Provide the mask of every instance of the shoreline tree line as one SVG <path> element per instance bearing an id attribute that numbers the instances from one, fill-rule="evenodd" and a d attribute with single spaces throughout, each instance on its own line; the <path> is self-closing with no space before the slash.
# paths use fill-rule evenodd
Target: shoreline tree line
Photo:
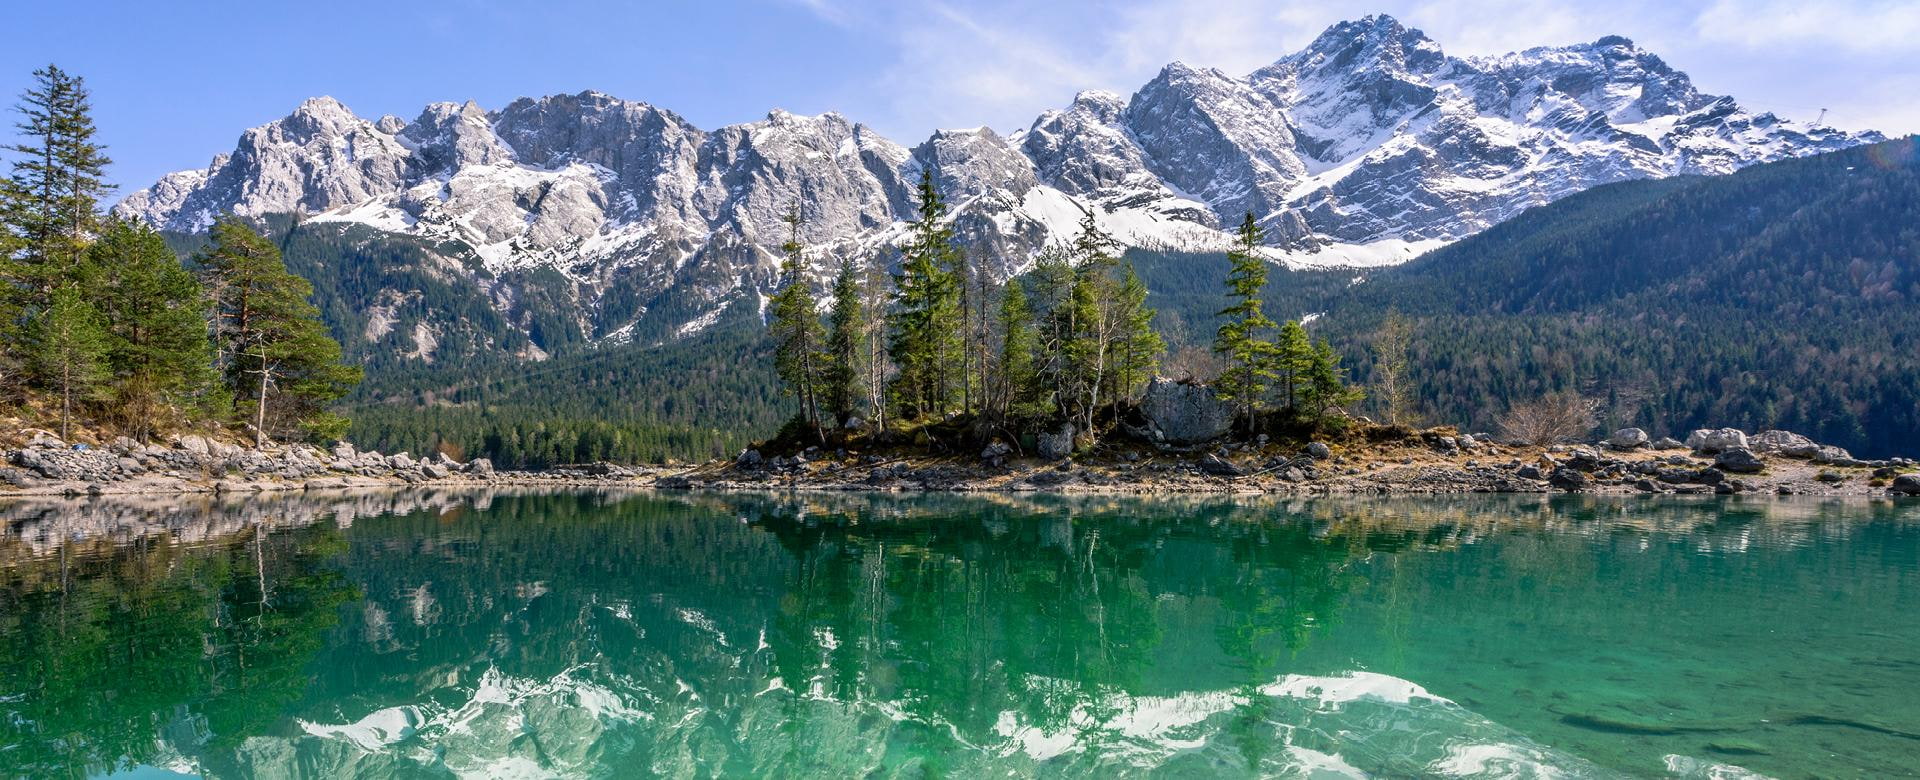
<path id="1" fill-rule="evenodd" d="M 277 439 L 334 440 L 344 435 L 349 422 L 328 408 L 361 380 L 361 369 L 342 362 L 342 348 L 322 324 L 309 281 L 286 270 L 279 247 L 232 214 L 214 221 L 209 246 L 184 264 L 152 226 L 106 213 L 102 202 L 114 189 L 104 174 L 110 162 L 93 121 L 85 80 L 51 65 L 36 71 L 18 106 L 17 141 L 5 146 L 11 173 L 0 185 L 0 395 L 30 419 L 43 413 L 57 424 L 61 438 L 70 439 L 76 424 L 91 423 L 144 442 L 166 431 L 224 424 L 245 432 L 258 446 Z"/>
<path id="2" fill-rule="evenodd" d="M 827 443 L 831 431 L 855 429 L 890 436 L 915 429 L 923 443 L 949 444 L 938 437 L 1029 442 L 1042 433 L 1065 433 L 1080 447 L 1089 446 L 1135 402 L 1159 370 L 1167 345 L 1155 328 L 1145 283 L 1121 257 L 1122 245 L 1087 212 L 1072 240 L 1043 248 L 1030 271 L 1000 283 L 954 239 L 945 200 L 925 170 L 916 191 L 917 211 L 893 274 L 882 274 L 879 258 L 864 268 L 846 256 L 835 261 L 825 307 L 817 299 L 806 247 L 799 241 L 802 214 L 787 215 L 779 288 L 769 302 L 768 330 L 774 345 L 774 366 L 785 391 L 800 406 L 783 437 Z M 1249 213 L 1232 248 L 1221 324 L 1211 348 L 1226 364 L 1212 384 L 1216 396 L 1233 404 L 1249 437 L 1266 421 L 1289 431 L 1308 433 L 1341 425 L 1337 411 L 1358 401 L 1362 394 L 1346 385 L 1338 354 L 1325 340 L 1313 341 L 1299 320 L 1277 325 L 1260 311 L 1267 261 L 1258 253 L 1264 237 Z"/>

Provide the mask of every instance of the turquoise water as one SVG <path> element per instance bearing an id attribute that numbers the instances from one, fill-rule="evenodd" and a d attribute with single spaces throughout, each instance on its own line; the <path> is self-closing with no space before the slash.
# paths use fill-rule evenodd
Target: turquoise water
<path id="1" fill-rule="evenodd" d="M 1898 777 L 1920 765 L 1920 503 L 1585 497 L 1466 497 L 1416 500 L 1024 499 L 998 497 L 400 494 L 223 502 L 195 499 L 0 506 L 0 776 L 433 777 L 647 776 L 960 777 Z"/>

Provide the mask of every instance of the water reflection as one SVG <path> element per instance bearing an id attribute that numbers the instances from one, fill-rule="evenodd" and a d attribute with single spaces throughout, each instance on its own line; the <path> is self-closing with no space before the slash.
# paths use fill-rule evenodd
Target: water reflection
<path id="1" fill-rule="evenodd" d="M 831 775 L 1038 774 L 1484 774 L 1548 766 L 1572 776 L 1618 773 L 1875 770 L 1911 753 L 1909 710 L 1863 692 L 1856 701 L 1810 701 L 1832 689 L 1920 683 L 1898 646 L 1920 638 L 1911 618 L 1866 616 L 1915 602 L 1916 506 L 1875 503 L 1516 497 L 1351 501 L 1020 497 L 762 496 L 415 492 L 326 496 L 93 500 L 0 506 L 0 775 L 81 776 L 142 764 L 220 776 L 607 774 Z M 1826 685 L 1778 683 L 1748 694 L 1707 667 L 1773 670 L 1769 654 L 1741 647 L 1759 590 L 1774 595 L 1779 630 L 1817 655 L 1841 652 L 1820 638 L 1838 634 L 1884 665 Z M 1850 750 L 1825 766 L 1808 746 L 1837 738 Z M 1788 710 L 1849 724 L 1766 725 Z"/>

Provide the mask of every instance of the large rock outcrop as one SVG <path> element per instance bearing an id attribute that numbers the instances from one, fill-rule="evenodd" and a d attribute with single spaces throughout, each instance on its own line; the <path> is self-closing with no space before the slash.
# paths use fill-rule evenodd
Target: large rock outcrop
<path id="1" fill-rule="evenodd" d="M 1233 405 L 1218 398 L 1209 386 L 1156 377 L 1149 384 L 1140 402 L 1140 409 L 1148 423 L 1148 432 L 1156 441 L 1179 445 L 1198 444 L 1224 436 L 1231 430 L 1235 414 Z"/>

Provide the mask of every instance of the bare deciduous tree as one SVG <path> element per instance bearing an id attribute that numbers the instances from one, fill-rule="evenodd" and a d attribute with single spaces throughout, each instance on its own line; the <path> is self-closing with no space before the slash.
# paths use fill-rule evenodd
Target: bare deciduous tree
<path id="1" fill-rule="evenodd" d="M 1598 402 L 1574 392 L 1569 391 L 1551 394 L 1536 400 L 1513 404 L 1500 426 L 1503 434 L 1507 439 L 1523 444 L 1539 446 L 1576 440 L 1588 435 L 1598 423 L 1597 414 Z"/>

